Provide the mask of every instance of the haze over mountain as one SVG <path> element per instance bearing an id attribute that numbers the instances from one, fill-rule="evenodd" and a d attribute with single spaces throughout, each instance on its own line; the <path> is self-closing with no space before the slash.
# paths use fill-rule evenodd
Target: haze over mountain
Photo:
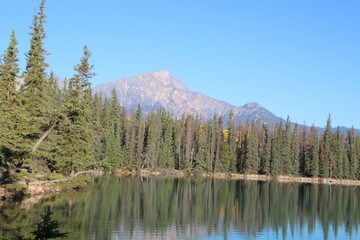
<path id="1" fill-rule="evenodd" d="M 100 93 L 105 97 L 110 97 L 113 89 L 115 89 L 118 95 L 119 103 L 132 111 L 139 103 L 146 114 L 151 110 L 155 110 L 162 107 L 177 117 L 181 117 L 184 114 L 198 114 L 205 119 L 211 118 L 215 114 L 223 116 L 233 111 L 235 121 L 251 121 L 260 118 L 268 124 L 273 124 L 280 121 L 280 118 L 276 116 L 260 105 L 254 102 L 247 103 L 243 106 L 234 106 L 226 102 L 214 99 L 198 92 L 193 92 L 186 88 L 178 78 L 167 71 L 162 71 L 152 74 L 147 72 L 141 73 L 129 78 L 122 78 L 110 83 L 104 83 L 93 88 L 94 93 Z"/>

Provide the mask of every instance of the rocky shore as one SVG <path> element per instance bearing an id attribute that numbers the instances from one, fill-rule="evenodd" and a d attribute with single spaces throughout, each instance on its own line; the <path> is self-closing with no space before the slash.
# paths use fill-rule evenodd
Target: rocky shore
<path id="1" fill-rule="evenodd" d="M 45 181 L 27 182 L 19 181 L 9 184 L 4 184 L 0 185 L 0 201 L 12 201 L 21 200 L 23 197 L 28 196 L 40 195 L 49 193 L 65 191 L 66 190 L 77 189 L 81 188 L 86 187 L 91 180 L 92 176 L 99 176 L 105 174 L 105 172 L 97 170 L 87 171 L 79 172 L 68 178 Z"/>

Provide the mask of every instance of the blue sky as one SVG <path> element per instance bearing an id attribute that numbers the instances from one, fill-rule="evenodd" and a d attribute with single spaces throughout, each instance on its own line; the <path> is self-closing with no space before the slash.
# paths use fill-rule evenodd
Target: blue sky
<path id="1" fill-rule="evenodd" d="M 45 47 L 51 54 L 47 59 L 51 69 L 60 77 L 71 77 L 73 73 L 73 65 L 77 64 L 82 54 L 82 48 L 86 43 L 93 53 L 92 62 L 98 75 L 91 81 L 95 85 L 144 72 L 168 70 L 181 79 L 190 90 L 201 92 L 214 98 L 226 101 L 234 105 L 242 105 L 248 102 L 257 102 L 278 116 L 285 118 L 289 115 L 292 121 L 309 125 L 324 126 L 329 113 L 331 113 L 333 125 L 360 127 L 360 13 L 360 1 L 308 0 L 289 1 L 251 0 L 246 1 L 234 0 L 213 1 L 209 0 L 72 0 L 48 0 L 46 11 L 48 18 L 46 26 L 47 36 Z M 24 53 L 28 50 L 30 26 L 32 22 L 32 16 L 37 10 L 40 0 L 12 0 L 1 2 L 0 27 L 0 51 L 4 51 L 8 45 L 11 29 L 15 29 L 19 43 L 21 66 L 25 65 Z"/>

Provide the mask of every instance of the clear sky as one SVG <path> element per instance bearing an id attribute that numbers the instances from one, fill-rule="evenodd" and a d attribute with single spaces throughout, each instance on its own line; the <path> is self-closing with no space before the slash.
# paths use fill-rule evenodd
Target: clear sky
<path id="1" fill-rule="evenodd" d="M 242 105 L 248 102 L 257 102 L 278 116 L 285 118 L 289 115 L 292 121 L 323 127 L 330 112 L 334 126 L 360 127 L 360 1 L 310 0 L 284 1 L 276 0 L 216 0 L 48 0 L 46 11 L 48 22 L 46 26 L 47 38 L 45 44 L 46 49 L 51 53 L 47 60 L 56 75 L 62 77 L 71 77 L 73 73 L 73 65 L 77 64 L 82 55 L 82 47 L 86 44 L 93 53 L 92 62 L 98 75 L 93 80 L 93 85 L 113 81 L 122 77 L 129 77 L 142 72 L 154 72 L 162 70 L 168 70 L 181 79 L 190 90 L 201 92 L 211 97 L 229 102 L 234 105 Z M 25 65 L 24 53 L 28 51 L 32 18 L 41 0 L 1 0 L 0 29 L 0 51 L 4 51 L 8 45 L 11 29 L 15 29 L 19 43 L 21 66 Z"/>

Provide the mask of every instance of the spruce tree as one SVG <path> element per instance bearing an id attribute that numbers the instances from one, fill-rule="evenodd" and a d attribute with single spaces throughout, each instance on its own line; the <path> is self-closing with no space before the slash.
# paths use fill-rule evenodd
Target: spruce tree
<path id="1" fill-rule="evenodd" d="M 214 143 L 215 141 L 214 150 L 215 150 L 214 155 L 214 171 L 219 171 L 220 159 L 220 154 L 222 142 L 222 133 L 223 121 L 222 117 L 216 118 L 216 115 L 213 119 L 214 135 Z"/>
<path id="2" fill-rule="evenodd" d="M 19 51 L 18 52 L 17 45 L 18 43 L 15 34 L 14 29 L 10 37 L 10 42 L 8 47 L 5 53 L 3 54 L 2 59 L 1 69 L 0 76 L 0 105 L 3 110 L 7 111 L 3 106 L 3 104 L 11 102 L 12 105 L 16 94 L 16 86 L 17 84 L 16 79 L 20 70 L 18 64 L 19 59 L 17 55 Z"/>
<path id="3" fill-rule="evenodd" d="M 299 175 L 300 173 L 300 162 L 299 155 L 300 157 L 299 145 L 298 126 L 296 123 L 293 132 L 291 136 L 290 145 L 290 163 L 292 167 L 291 168 L 291 173 L 289 174 L 295 175 Z"/>
<path id="4" fill-rule="evenodd" d="M 274 136 L 272 144 L 271 155 L 271 162 L 270 167 L 271 175 L 275 176 L 279 175 L 283 173 L 282 168 L 282 161 L 281 163 L 282 157 L 282 142 L 281 140 L 283 135 L 282 122 L 278 123 L 275 128 Z"/>
<path id="5" fill-rule="evenodd" d="M 357 176 L 359 164 L 359 159 L 358 159 L 356 150 L 355 131 L 353 127 L 352 129 L 348 130 L 347 137 L 346 136 L 347 144 L 347 153 L 349 164 L 349 178 L 352 179 L 357 179 L 358 176 Z"/>
<path id="6" fill-rule="evenodd" d="M 94 159 L 93 143 L 95 142 L 94 135 L 95 135 L 94 128 L 92 124 L 91 100 L 90 79 L 95 75 L 92 71 L 93 66 L 88 63 L 91 54 L 85 45 L 84 50 L 84 55 L 80 60 L 80 64 L 74 65 L 75 75 L 69 80 L 69 84 L 67 96 L 67 101 L 64 106 L 62 111 L 65 116 L 62 124 L 58 127 L 59 135 L 58 144 L 56 144 L 62 148 L 57 148 L 59 152 L 58 156 L 56 169 L 60 170 L 65 173 L 73 172 L 96 166 Z"/>
<path id="7" fill-rule="evenodd" d="M 247 133 L 246 131 L 243 149 L 243 166 L 242 173 L 247 174 L 258 174 L 259 170 L 260 161 L 258 153 L 258 136 L 257 129 L 254 123 L 253 121 L 251 128 Z"/>
<path id="8" fill-rule="evenodd" d="M 334 153 L 336 162 L 335 163 L 334 168 L 334 172 L 333 174 L 334 178 L 338 179 L 342 179 L 344 177 L 343 166 L 344 166 L 343 159 L 343 151 L 344 151 L 341 133 L 340 132 L 340 128 L 338 127 L 335 135 L 334 144 Z"/>
<path id="9" fill-rule="evenodd" d="M 210 171 L 212 170 L 210 169 L 208 169 L 207 166 L 206 162 L 207 156 L 206 158 L 208 146 L 207 145 L 207 125 L 205 124 L 202 125 L 200 125 L 198 130 L 197 132 L 198 136 L 197 140 L 198 139 L 197 149 L 195 157 L 195 165 L 194 167 L 197 172 Z"/>
<path id="10" fill-rule="evenodd" d="M 19 103 L 17 99 L 16 81 L 19 71 L 18 62 L 19 60 L 17 56 L 18 51 L 17 46 L 17 41 L 13 30 L 10 38 L 10 42 L 7 49 L 0 59 L 0 137 L 0 166 L 4 166 L 7 168 L 11 168 L 17 166 L 20 162 L 27 150 L 23 147 L 22 138 L 22 130 L 24 127 L 22 119 L 23 114 L 19 106 Z"/>
<path id="11" fill-rule="evenodd" d="M 232 158 L 231 146 L 230 145 L 227 139 L 223 133 L 223 140 L 221 146 L 220 156 L 219 171 L 222 172 L 226 172 L 224 173 L 231 171 L 230 169 Z"/>
<path id="12" fill-rule="evenodd" d="M 236 141 L 237 135 L 233 117 L 234 117 L 234 115 L 232 111 L 230 111 L 227 121 L 227 128 L 228 134 L 227 143 L 229 144 L 230 148 L 231 157 L 230 162 L 230 166 L 229 171 L 232 172 L 236 172 L 236 161 L 237 145 Z"/>
<path id="13" fill-rule="evenodd" d="M 171 116 L 163 109 L 159 109 L 157 114 L 159 115 L 161 124 L 161 130 L 160 134 L 161 134 L 159 158 L 159 165 L 160 167 L 169 168 L 171 169 L 175 167 L 175 159 L 174 155 L 175 153 L 173 137 L 173 124 L 174 124 Z"/>
<path id="14" fill-rule="evenodd" d="M 156 168 L 158 165 L 160 148 L 161 134 L 161 122 L 158 115 L 154 112 L 150 112 L 146 122 L 145 137 L 145 149 L 146 151 L 144 163 L 145 167 L 150 168 Z M 165 167 L 166 163 L 166 158 L 162 157 L 160 162 L 159 163 L 160 167 Z"/>
<path id="15" fill-rule="evenodd" d="M 333 160 L 334 160 L 332 147 L 333 135 L 331 131 L 331 117 L 329 116 L 323 138 L 323 150 L 322 157 L 320 160 L 320 177 L 325 178 L 329 178 L 331 173 L 330 172 L 331 168 L 333 165 Z"/>
<path id="16" fill-rule="evenodd" d="M 356 146 L 357 160 L 359 164 L 358 169 L 357 178 L 360 179 L 360 134 L 358 133 L 355 140 L 356 144 Z"/>
<path id="17" fill-rule="evenodd" d="M 24 137 L 23 146 L 33 153 L 27 157 L 24 162 L 24 166 L 33 172 L 38 171 L 37 167 L 39 160 L 45 160 L 48 158 L 49 152 L 39 148 L 43 141 L 46 140 L 48 135 L 51 134 L 56 127 L 59 121 L 58 113 L 54 110 L 52 105 L 53 101 L 50 95 L 50 85 L 48 76 L 46 72 L 48 65 L 46 62 L 46 56 L 48 54 L 44 47 L 44 42 L 46 35 L 44 25 L 46 23 L 45 6 L 45 0 L 42 0 L 36 15 L 34 15 L 30 43 L 30 49 L 26 54 L 26 60 L 27 60 L 25 72 L 23 73 L 24 83 L 20 89 L 20 94 L 19 98 L 22 104 L 21 125 L 23 126 L 22 133 Z"/>
<path id="18" fill-rule="evenodd" d="M 124 166 L 124 155 L 122 143 L 122 139 L 124 134 L 124 126 L 121 121 L 122 116 L 122 112 L 121 107 L 118 100 L 117 93 L 115 89 L 113 89 L 110 102 L 111 106 L 111 112 L 110 116 L 113 123 L 112 124 L 112 131 L 114 134 L 115 147 L 112 160 L 113 164 L 117 165 Z"/>
<path id="19" fill-rule="evenodd" d="M 265 136 L 265 143 L 263 153 L 261 157 L 260 172 L 261 173 L 267 175 L 271 174 L 270 173 L 270 169 L 271 153 L 271 141 L 272 139 L 268 129 L 267 125 L 263 125 L 264 132 Z"/>
<path id="20" fill-rule="evenodd" d="M 125 147 L 127 159 L 127 163 L 139 169 L 143 165 L 144 131 L 144 121 L 140 105 L 138 105 L 137 109 L 131 113 L 131 118 L 126 123 L 126 128 Z"/>
<path id="21" fill-rule="evenodd" d="M 312 126 L 310 132 L 310 144 L 308 145 L 307 156 L 307 162 L 309 162 L 308 176 L 313 177 L 318 177 L 319 175 L 319 145 L 318 132 L 316 128 L 317 127 Z"/>
<path id="22" fill-rule="evenodd" d="M 48 54 L 44 47 L 44 40 L 46 36 L 44 25 L 47 17 L 44 12 L 46 0 L 42 0 L 39 8 L 39 12 L 34 16 L 32 30 L 31 34 L 30 49 L 26 55 L 27 64 L 26 65 L 26 69 L 23 75 L 24 79 L 24 83 L 22 87 L 22 90 L 24 98 L 23 100 L 26 106 L 26 110 L 32 114 L 33 116 L 42 117 L 47 113 L 48 109 L 46 109 L 50 97 L 48 93 L 49 85 L 46 70 L 48 66 L 45 60 Z"/>
<path id="23" fill-rule="evenodd" d="M 351 179 L 349 159 L 348 160 L 348 155 L 346 149 L 343 150 L 345 151 L 342 151 L 343 170 L 343 178 L 346 179 Z"/>
<path id="24" fill-rule="evenodd" d="M 281 137 L 281 158 L 282 170 L 282 174 L 288 175 L 293 173 L 294 172 L 293 168 L 294 168 L 291 158 L 291 124 L 290 119 L 288 116 L 285 128 L 285 131 L 282 132 Z"/>

